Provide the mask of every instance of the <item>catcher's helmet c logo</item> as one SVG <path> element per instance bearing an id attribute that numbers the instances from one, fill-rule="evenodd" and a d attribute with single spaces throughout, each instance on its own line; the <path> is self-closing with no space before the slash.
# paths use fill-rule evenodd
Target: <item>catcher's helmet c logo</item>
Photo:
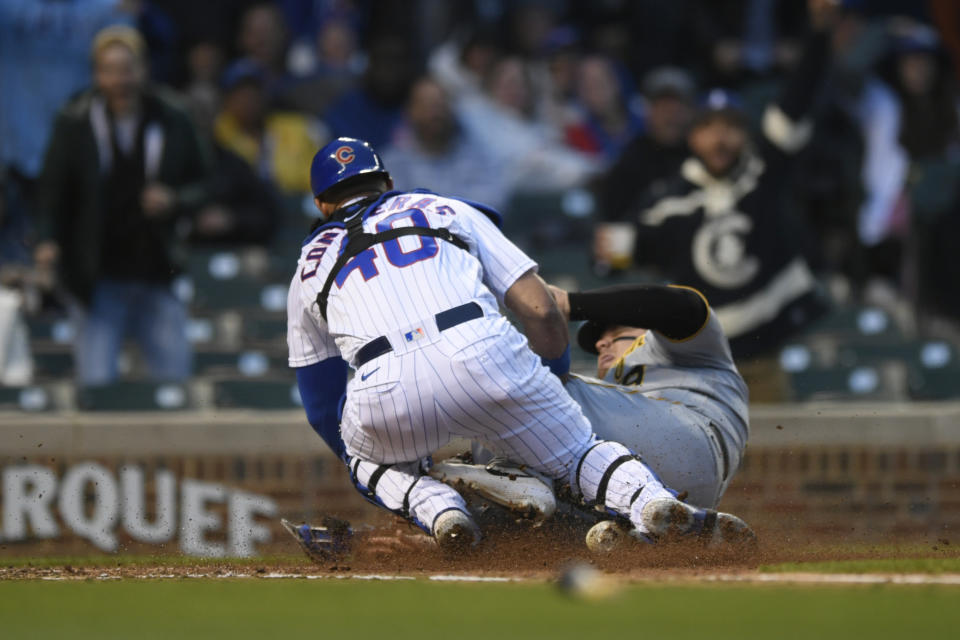
<path id="1" fill-rule="evenodd" d="M 353 161 L 356 157 L 353 148 L 346 146 L 341 146 L 334 153 L 334 157 L 340 164 L 345 166 Z"/>

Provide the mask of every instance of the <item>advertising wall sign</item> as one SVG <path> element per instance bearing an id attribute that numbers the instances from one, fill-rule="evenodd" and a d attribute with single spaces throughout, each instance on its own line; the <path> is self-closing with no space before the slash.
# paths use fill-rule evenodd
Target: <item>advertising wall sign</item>
<path id="1" fill-rule="evenodd" d="M 155 470 L 152 491 L 148 492 L 145 470 L 138 466 L 121 466 L 115 474 L 97 462 L 81 462 L 68 467 L 61 476 L 48 467 L 32 464 L 6 466 L 0 474 L 2 503 L 0 530 L 0 540 L 14 542 L 38 539 L 57 539 L 70 533 L 87 540 L 103 551 L 113 552 L 119 548 L 118 533 L 121 529 L 136 541 L 151 544 L 165 544 L 176 539 L 183 554 L 205 557 L 243 557 L 256 555 L 256 544 L 271 542 L 271 529 L 262 520 L 277 516 L 277 504 L 272 498 L 231 488 L 222 484 L 177 477 L 169 470 Z"/>

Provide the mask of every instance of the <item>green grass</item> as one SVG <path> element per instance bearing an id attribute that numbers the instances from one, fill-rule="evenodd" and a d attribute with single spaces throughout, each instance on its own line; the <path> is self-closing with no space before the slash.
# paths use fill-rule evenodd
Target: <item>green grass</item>
<path id="1" fill-rule="evenodd" d="M 625 637 L 669 639 L 776 638 L 953 638 L 960 620 L 960 589 L 945 587 L 858 586 L 817 588 L 781 585 L 633 585 L 607 600 L 592 602 L 569 599 L 549 583 L 459 584 L 422 581 L 390 582 L 339 580 L 186 579 L 67 582 L 21 581 L 0 582 L 0 633 L 5 638 L 45 637 L 94 638 L 217 638 L 310 637 L 314 638 L 453 639 L 549 638 L 585 640 L 613 630 Z"/>
<path id="2" fill-rule="evenodd" d="M 790 573 L 794 572 L 817 573 L 850 573 L 854 574 L 883 573 L 899 574 L 906 573 L 932 574 L 955 573 L 960 573 L 960 558 L 880 558 L 878 559 L 842 560 L 815 562 L 795 562 L 761 566 L 760 571 L 768 573 Z"/>

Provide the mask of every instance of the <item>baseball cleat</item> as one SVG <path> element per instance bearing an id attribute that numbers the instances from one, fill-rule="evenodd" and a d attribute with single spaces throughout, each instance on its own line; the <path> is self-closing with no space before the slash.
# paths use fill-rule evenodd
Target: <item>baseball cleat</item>
<path id="1" fill-rule="evenodd" d="M 695 507 L 671 498 L 656 498 L 647 503 L 641 511 L 641 520 L 643 527 L 650 536 L 659 541 L 677 541 L 694 537 L 707 546 L 729 545 L 747 547 L 755 547 L 757 540 L 756 534 L 744 521 L 734 515 Z"/>
<path id="2" fill-rule="evenodd" d="M 525 519 L 538 524 L 550 517 L 557 510 L 557 502 L 550 484 L 534 472 L 496 457 L 486 465 L 470 464 L 451 459 L 433 465 L 429 472 L 431 476 L 459 490 L 466 488 L 472 490 L 482 497 L 506 508 Z"/>
<path id="3" fill-rule="evenodd" d="M 322 520 L 322 526 L 312 526 L 308 524 L 295 525 L 285 519 L 281 519 L 281 523 L 284 528 L 297 542 L 306 555 L 315 562 L 324 564 L 337 559 L 348 552 L 353 532 L 348 522 L 333 517 L 325 516 Z"/>
<path id="4" fill-rule="evenodd" d="M 440 514 L 435 521 L 433 528 L 433 536 L 441 550 L 447 553 L 456 554 L 468 551 L 477 545 L 480 539 L 480 530 L 471 518 L 465 513 L 455 508 Z"/>

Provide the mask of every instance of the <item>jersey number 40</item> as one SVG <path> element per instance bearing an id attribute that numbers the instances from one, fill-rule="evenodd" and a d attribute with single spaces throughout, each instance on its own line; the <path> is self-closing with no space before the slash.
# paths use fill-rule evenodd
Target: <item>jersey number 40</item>
<path id="1" fill-rule="evenodd" d="M 435 257 L 439 251 L 439 246 L 436 238 L 421 236 L 412 236 L 419 240 L 420 247 L 405 252 L 400 244 L 398 237 L 365 250 L 346 263 L 335 279 L 335 283 L 339 289 L 354 270 L 359 270 L 365 281 L 380 275 L 375 263 L 378 256 L 376 249 L 381 246 L 389 264 L 401 268 Z M 383 232 L 395 227 L 398 222 L 408 220 L 415 226 L 428 228 L 429 224 L 423 212 L 418 209 L 409 209 L 389 215 L 376 224 L 376 231 Z M 346 243 L 346 236 L 344 236 L 344 247 Z"/>

